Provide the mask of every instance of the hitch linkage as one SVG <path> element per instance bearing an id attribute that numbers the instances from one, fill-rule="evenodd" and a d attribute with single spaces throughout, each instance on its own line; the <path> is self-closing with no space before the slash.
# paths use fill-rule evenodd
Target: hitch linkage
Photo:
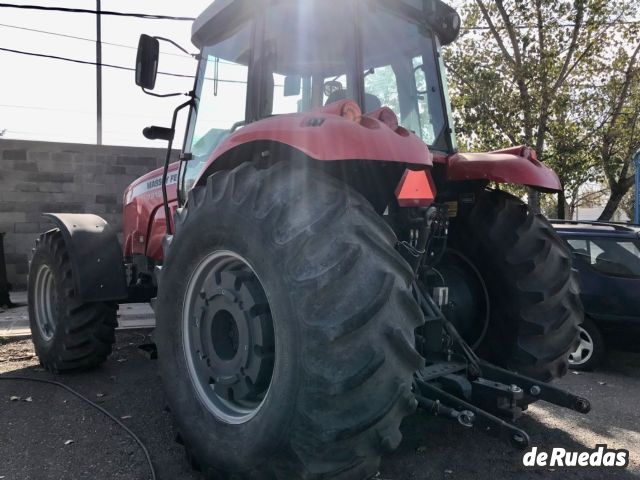
<path id="1" fill-rule="evenodd" d="M 455 419 L 465 427 L 475 426 L 496 437 L 506 441 L 519 448 L 526 449 L 530 444 L 529 434 L 508 422 L 517 420 L 530 402 L 541 400 L 585 414 L 589 412 L 591 407 L 588 400 L 541 381 L 503 369 L 480 359 L 459 334 L 454 326 L 444 315 L 437 304 L 416 280 L 414 284 L 414 290 L 428 324 L 441 323 L 443 333 L 455 347 L 454 353 L 449 346 L 442 352 L 422 352 L 428 363 L 414 374 L 414 392 L 419 405 L 433 414 Z"/>

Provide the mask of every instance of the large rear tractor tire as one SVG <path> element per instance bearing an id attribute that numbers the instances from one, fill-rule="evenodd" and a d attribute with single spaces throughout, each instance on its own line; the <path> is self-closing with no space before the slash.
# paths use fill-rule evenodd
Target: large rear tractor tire
<path id="1" fill-rule="evenodd" d="M 41 235 L 37 240 L 29 270 L 28 301 L 29 318 L 35 350 L 43 367 L 54 373 L 83 370 L 95 367 L 104 362 L 110 354 L 115 340 L 115 329 L 117 325 L 117 304 L 113 302 L 105 302 L 79 303 L 74 296 L 75 292 L 73 274 L 68 252 L 61 233 L 58 229 L 53 229 Z"/>
<path id="2" fill-rule="evenodd" d="M 583 316 L 576 273 L 572 270 L 570 249 L 542 215 L 533 214 L 522 201 L 501 191 L 487 191 L 480 195 L 469 214 L 453 220 L 450 236 L 452 246 L 471 259 L 482 276 L 489 294 L 490 317 L 487 331 L 478 349 L 480 356 L 498 365 L 544 381 L 562 377 L 567 371 L 569 354 L 577 347 L 579 326 Z"/>
<path id="3" fill-rule="evenodd" d="M 155 304 L 159 365 L 170 407 L 190 460 L 208 477 L 234 479 L 364 479 L 376 474 L 381 455 L 397 447 L 401 439 L 400 422 L 418 406 L 411 390 L 413 372 L 424 362 L 414 347 L 414 329 L 423 323 L 423 316 L 411 293 L 412 271 L 394 249 L 396 237 L 365 199 L 341 182 L 321 172 L 284 162 L 260 169 L 249 163 L 210 176 L 206 185 L 191 190 L 187 206 L 176 214 L 175 236 L 168 241 Z"/>

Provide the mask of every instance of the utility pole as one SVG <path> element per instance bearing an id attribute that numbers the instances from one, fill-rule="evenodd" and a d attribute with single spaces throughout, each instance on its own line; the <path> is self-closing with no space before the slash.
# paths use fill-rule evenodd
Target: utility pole
<path id="1" fill-rule="evenodd" d="M 635 155 L 634 159 L 636 172 L 635 173 L 635 215 L 634 222 L 636 225 L 640 224 L 640 150 L 638 150 Z"/>
<path id="2" fill-rule="evenodd" d="M 102 145 L 102 65 L 102 55 L 101 32 L 101 0 L 96 0 L 96 78 L 96 92 L 97 104 L 96 108 L 97 116 L 97 134 L 96 141 L 97 145 Z"/>

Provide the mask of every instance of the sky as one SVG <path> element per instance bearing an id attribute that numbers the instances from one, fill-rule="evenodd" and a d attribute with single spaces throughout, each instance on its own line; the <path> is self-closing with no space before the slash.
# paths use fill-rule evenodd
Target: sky
<path id="1" fill-rule="evenodd" d="M 0 51 L 0 138 L 6 138 L 92 144 L 96 142 L 96 67 L 91 66 Z M 95 62 L 96 17 L 92 14 L 29 10 L 0 7 L 0 48 L 5 48 Z M 164 146 L 163 142 L 146 140 L 140 132 L 148 125 L 170 126 L 173 108 L 183 101 L 185 97 L 159 98 L 148 96 L 135 85 L 133 72 L 103 67 L 103 145 Z M 171 38 L 190 51 L 197 53 L 190 40 L 191 21 L 154 20 L 104 15 L 102 19 L 103 63 L 134 68 L 138 38 L 143 33 Z M 197 16 L 214 0 L 135 0 L 102 0 L 102 10 L 193 17 Z M 169 44 L 162 42 L 159 70 L 189 75 L 195 74 L 196 61 Z M 94 0 L 11 0 L 7 3 L 90 9 L 96 9 Z M 159 75 L 154 92 L 158 93 L 187 92 L 193 87 L 193 80 Z M 180 146 L 185 132 L 186 110 L 180 115 L 176 131 L 175 145 Z M 37 30 L 82 38 L 70 38 L 32 31 Z M 221 108 L 228 111 L 229 104 Z M 227 103 L 233 99 L 224 98 Z"/>
<path id="2" fill-rule="evenodd" d="M 0 134 L 5 138 L 80 143 L 96 143 L 96 67 L 0 51 Z M 0 8 L 0 47 L 95 62 L 96 19 L 94 14 L 71 13 Z M 104 67 L 103 72 L 103 144 L 163 147 L 165 142 L 146 140 L 140 132 L 150 124 L 169 126 L 173 108 L 184 101 L 183 96 L 165 99 L 148 96 L 135 85 L 133 72 Z M 138 37 L 143 33 L 171 38 L 189 51 L 197 53 L 190 40 L 191 22 L 102 16 L 103 63 L 134 68 Z M 195 17 L 210 4 L 212 0 L 183 0 L 179 2 L 166 0 L 102 0 L 102 9 L 125 12 Z M 196 61 L 169 44 L 162 42 L 159 70 L 189 75 L 195 75 Z M 7 3 L 90 9 L 95 9 L 95 2 L 91 0 L 13 0 Z M 188 92 L 193 86 L 193 80 L 159 75 L 154 92 Z M 20 27 L 91 39 L 81 40 L 10 28 Z M 184 113 L 177 127 L 176 145 L 181 145 L 186 119 Z M 113 46 L 106 43 L 115 43 L 126 46 Z"/>

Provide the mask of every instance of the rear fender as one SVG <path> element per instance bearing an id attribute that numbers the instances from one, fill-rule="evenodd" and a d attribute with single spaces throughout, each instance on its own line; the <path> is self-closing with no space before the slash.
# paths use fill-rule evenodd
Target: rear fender
<path id="1" fill-rule="evenodd" d="M 243 127 L 231 134 L 214 149 L 197 183 L 202 184 L 205 178 L 213 171 L 221 169 L 215 163 L 248 145 L 273 144 L 285 145 L 300 152 L 306 157 L 320 161 L 339 161 L 350 160 L 375 161 L 408 164 L 426 168 L 432 166 L 431 155 L 426 145 L 414 134 L 388 120 L 388 112 L 382 110 L 366 115 L 362 115 L 347 117 L 342 110 L 346 108 L 359 108 L 351 100 L 344 100 L 303 113 L 278 115 L 255 122 Z"/>
<path id="2" fill-rule="evenodd" d="M 81 303 L 92 302 L 123 300 L 127 298 L 126 278 L 121 248 L 115 231 L 105 220 L 98 216 L 91 214 L 61 214 L 47 213 L 42 215 L 52 220 L 61 232 L 70 258 L 75 286 L 76 297 Z"/>
<path id="3" fill-rule="evenodd" d="M 537 159 L 535 151 L 527 147 L 516 147 L 508 149 L 485 153 L 460 153 L 452 155 L 445 160 L 447 167 L 447 181 L 487 180 L 500 183 L 522 185 L 532 187 L 544 191 L 558 191 L 562 189 L 560 181 L 555 172 Z"/>

